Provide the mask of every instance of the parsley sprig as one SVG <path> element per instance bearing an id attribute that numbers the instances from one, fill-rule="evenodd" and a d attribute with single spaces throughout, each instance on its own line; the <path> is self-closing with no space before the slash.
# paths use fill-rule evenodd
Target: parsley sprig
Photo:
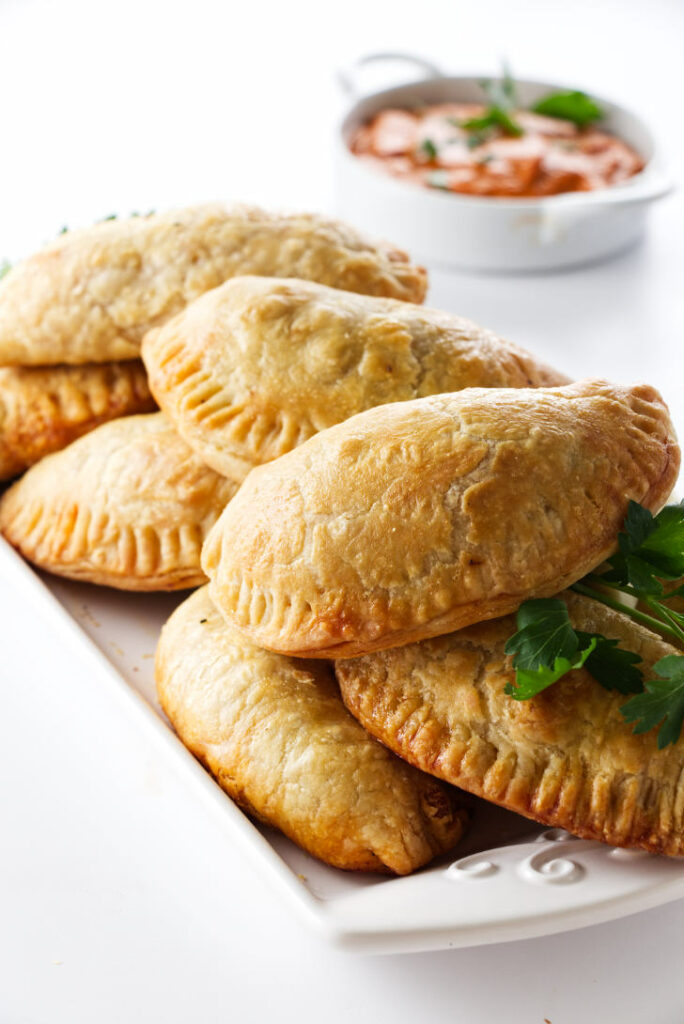
<path id="1" fill-rule="evenodd" d="M 635 666 L 641 659 L 636 655 L 619 647 L 618 641 L 573 629 L 565 603 L 560 599 L 536 599 L 525 602 L 518 611 L 517 621 L 518 631 L 506 643 L 505 653 L 515 655 L 516 683 L 505 686 L 505 692 L 517 700 L 524 700 L 534 696 L 572 670 L 585 667 L 601 685 L 608 689 L 618 689 L 624 693 L 641 693 L 643 680 L 641 673 Z"/>
<path id="2" fill-rule="evenodd" d="M 582 128 L 603 117 L 603 111 L 590 96 L 580 90 L 567 90 L 550 93 L 533 105 L 532 110 L 537 113 L 570 121 Z"/>
<path id="3" fill-rule="evenodd" d="M 604 688 L 635 695 L 620 708 L 625 721 L 635 724 L 634 733 L 642 733 L 658 726 L 658 747 L 663 747 L 678 740 L 684 723 L 684 655 L 668 655 L 653 665 L 654 678 L 644 682 L 638 655 L 621 647 L 615 639 L 574 630 L 564 603 L 561 599 L 535 599 L 523 603 L 518 612 L 516 633 L 507 641 L 506 654 L 514 654 L 515 684 L 508 683 L 504 691 L 517 700 L 528 700 L 576 668 L 584 667 Z M 571 588 L 576 591 L 618 610 L 664 635 L 684 649 L 684 615 L 667 605 L 672 596 L 684 596 L 684 586 L 665 588 L 663 581 L 676 581 L 684 577 L 684 504 L 667 506 L 655 517 L 637 502 L 630 502 L 623 530 L 618 536 L 618 552 L 608 560 L 606 571 L 591 573 Z M 614 591 L 638 600 L 641 607 L 634 608 L 611 596 Z"/>
<path id="4" fill-rule="evenodd" d="M 514 117 L 514 111 L 520 107 L 517 97 L 515 83 L 508 65 L 504 63 L 501 78 L 484 80 L 479 83 L 489 101 L 483 116 L 456 123 L 471 133 L 468 144 L 473 149 L 487 141 L 498 130 L 510 136 L 519 137 L 524 134 L 524 130 Z M 531 106 L 531 110 L 549 117 L 570 121 L 581 129 L 602 118 L 604 113 L 600 106 L 587 94 L 579 90 L 559 90 L 547 94 Z"/>
<path id="5" fill-rule="evenodd" d="M 429 138 L 424 138 L 419 147 L 419 154 L 426 160 L 431 162 L 435 160 L 437 156 L 437 148 L 433 140 Z"/>
<path id="6" fill-rule="evenodd" d="M 511 115 L 516 103 L 515 85 L 509 68 L 504 64 L 503 74 L 501 79 L 484 80 L 479 83 L 490 103 L 482 116 L 473 118 L 460 122 L 460 126 L 470 132 L 476 133 L 471 137 L 477 140 L 476 146 L 485 141 L 497 127 L 506 134 L 517 137 L 523 136 L 523 129 Z"/>

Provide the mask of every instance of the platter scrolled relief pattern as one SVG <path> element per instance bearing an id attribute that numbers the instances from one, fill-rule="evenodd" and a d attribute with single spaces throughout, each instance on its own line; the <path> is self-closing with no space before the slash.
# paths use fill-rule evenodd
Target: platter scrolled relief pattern
<path id="1" fill-rule="evenodd" d="M 478 881 L 495 876 L 503 870 L 504 862 L 513 863 L 514 873 L 521 881 L 535 885 L 565 885 L 580 882 L 590 868 L 588 861 L 598 854 L 617 860 L 636 859 L 650 856 L 644 851 L 613 848 L 599 842 L 580 839 L 557 827 L 542 832 L 533 841 L 503 847 L 466 856 L 450 864 L 445 873 L 450 880 L 465 881 Z"/>

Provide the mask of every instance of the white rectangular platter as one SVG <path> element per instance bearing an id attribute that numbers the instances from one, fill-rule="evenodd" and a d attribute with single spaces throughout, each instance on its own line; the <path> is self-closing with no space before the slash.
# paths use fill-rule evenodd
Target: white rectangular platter
<path id="1" fill-rule="evenodd" d="M 114 689 L 138 727 L 137 734 L 155 750 L 155 756 L 183 771 L 210 815 L 219 816 L 227 841 L 240 846 L 271 883 L 275 898 L 283 898 L 329 941 L 341 947 L 366 952 L 403 952 L 472 945 L 533 937 L 610 920 L 684 897 L 684 863 L 643 853 L 617 850 L 599 843 L 578 840 L 558 830 L 545 830 L 524 819 L 474 799 L 471 830 L 453 853 L 407 879 L 345 873 L 318 863 L 277 832 L 253 824 L 229 799 L 175 737 L 156 700 L 153 671 L 155 649 L 160 627 L 185 594 L 134 594 L 38 575 L 0 538 L 0 573 L 17 594 L 74 653 L 74 663 L 92 672 L 93 684 Z"/>

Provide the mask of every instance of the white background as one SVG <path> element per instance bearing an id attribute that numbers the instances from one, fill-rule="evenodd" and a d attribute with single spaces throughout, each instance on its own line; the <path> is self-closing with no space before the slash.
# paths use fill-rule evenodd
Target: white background
<path id="1" fill-rule="evenodd" d="M 92 691 L 91 681 L 0 580 L 0 1023 L 53 1024 L 215 1020 L 454 1022 L 678 1024 L 684 1019 L 683 902 L 622 921 L 540 940 L 460 951 L 384 958 L 337 953 L 306 931 L 261 883 L 244 857 L 232 850 L 178 781 L 178 815 L 173 823 L 154 815 L 158 770 L 118 703 Z M 495 72 L 504 54 L 520 75 L 564 82 L 611 96 L 647 115 L 662 136 L 674 176 L 684 177 L 682 132 L 684 7 L 679 0 L 524 0 L 310 3 L 128 2 L 0 0 L 0 258 L 16 259 L 60 230 L 106 216 L 212 198 L 240 199 L 273 206 L 330 210 L 334 201 L 329 139 L 344 105 L 332 78 L 335 69 L 364 51 L 401 49 L 422 52 L 454 72 Z M 576 375 L 604 374 L 618 380 L 645 379 L 660 387 L 684 430 L 684 202 L 678 194 L 655 210 L 647 243 L 611 263 L 571 273 L 511 279 L 435 274 L 430 301 L 472 316 Z"/>

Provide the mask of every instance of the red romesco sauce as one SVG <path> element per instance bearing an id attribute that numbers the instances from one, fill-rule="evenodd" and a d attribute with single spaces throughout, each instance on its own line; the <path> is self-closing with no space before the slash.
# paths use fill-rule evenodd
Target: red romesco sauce
<path id="1" fill-rule="evenodd" d="M 463 122 L 484 115 L 486 107 L 472 104 L 445 103 L 414 110 L 386 109 L 356 130 L 350 144 L 351 151 L 369 164 L 394 177 L 428 187 L 474 195 L 500 197 L 531 197 L 597 189 L 621 182 L 642 170 L 644 164 L 640 156 L 623 141 L 593 127 L 579 128 L 572 122 L 521 110 L 511 115 L 523 133 L 519 136 L 508 135 L 498 128 L 480 132 L 462 127 Z"/>

